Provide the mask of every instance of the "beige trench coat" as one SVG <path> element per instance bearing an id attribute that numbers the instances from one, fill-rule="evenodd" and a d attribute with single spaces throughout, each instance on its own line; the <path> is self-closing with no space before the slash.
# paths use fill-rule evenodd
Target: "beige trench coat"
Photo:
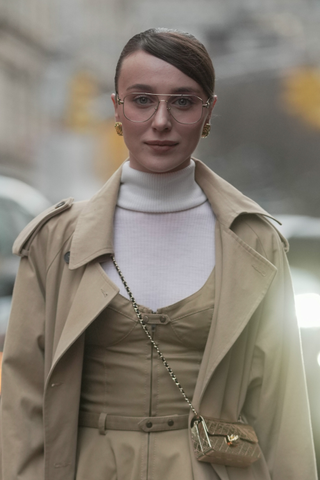
<path id="1" fill-rule="evenodd" d="M 13 305 L 4 352 L 1 415 L 2 461 L 1 480 L 74 480 L 79 398 L 85 330 L 119 291 L 99 265 L 102 257 L 113 252 L 112 222 L 121 176 L 120 168 L 91 201 L 76 203 L 69 199 L 48 210 L 29 225 L 18 238 L 13 251 L 22 257 L 15 288 Z M 193 400 L 195 407 L 203 414 L 236 422 L 241 412 L 257 432 L 264 456 L 247 470 L 214 465 L 209 479 L 239 480 L 316 480 L 315 464 L 306 390 L 292 291 L 285 252 L 286 243 L 266 219 L 266 212 L 215 174 L 202 163 L 196 160 L 196 180 L 207 196 L 217 217 L 216 240 L 216 306 Z M 190 444 L 190 454 L 193 460 L 194 479 L 209 480 L 195 459 Z"/>

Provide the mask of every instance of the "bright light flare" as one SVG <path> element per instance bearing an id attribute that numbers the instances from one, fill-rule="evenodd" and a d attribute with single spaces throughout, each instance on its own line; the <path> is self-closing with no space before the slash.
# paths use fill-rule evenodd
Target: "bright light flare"
<path id="1" fill-rule="evenodd" d="M 319 352 L 317 359 L 318 364 L 320 367 L 320 354 Z"/>
<path id="2" fill-rule="evenodd" d="M 298 323 L 300 328 L 320 328 L 320 295 L 313 293 L 308 293 L 304 294 L 300 294 L 295 296 L 296 313 L 297 313 Z M 318 361 L 319 363 L 319 356 Z"/>

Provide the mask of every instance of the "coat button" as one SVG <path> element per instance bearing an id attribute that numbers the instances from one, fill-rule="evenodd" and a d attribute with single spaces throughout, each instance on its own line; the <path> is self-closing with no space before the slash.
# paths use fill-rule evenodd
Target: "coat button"
<path id="1" fill-rule="evenodd" d="M 161 315 L 160 320 L 161 323 L 165 323 L 166 319 L 163 315 L 162 317 Z"/>
<path id="2" fill-rule="evenodd" d="M 153 426 L 152 421 L 151 423 L 150 421 L 146 423 L 147 428 L 152 428 L 152 424 Z"/>
<path id="3" fill-rule="evenodd" d="M 56 205 L 55 208 L 56 209 L 61 207 L 65 205 L 66 202 L 64 201 L 62 201 Z"/>
<path id="4" fill-rule="evenodd" d="M 143 320 L 147 323 L 149 319 L 149 317 L 145 315 L 143 318 Z"/>
<path id="5" fill-rule="evenodd" d="M 174 425 L 174 421 L 173 420 L 169 420 L 168 422 L 168 426 L 170 426 L 170 427 Z"/>

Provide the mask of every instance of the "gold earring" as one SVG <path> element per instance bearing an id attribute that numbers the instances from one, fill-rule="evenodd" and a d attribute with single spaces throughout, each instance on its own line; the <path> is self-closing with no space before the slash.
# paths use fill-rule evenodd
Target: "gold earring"
<path id="1" fill-rule="evenodd" d="M 114 125 L 116 132 L 119 136 L 123 136 L 123 134 L 122 123 L 120 122 L 115 122 L 115 125 Z"/>
<path id="2" fill-rule="evenodd" d="M 202 131 L 201 138 L 207 138 L 209 136 L 211 128 L 211 125 L 208 123 L 207 122 L 204 126 Z"/>

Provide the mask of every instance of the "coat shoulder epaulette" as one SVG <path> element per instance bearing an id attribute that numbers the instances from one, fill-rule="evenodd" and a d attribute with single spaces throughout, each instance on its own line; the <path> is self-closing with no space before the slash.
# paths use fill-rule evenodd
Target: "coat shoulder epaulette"
<path id="1" fill-rule="evenodd" d="M 33 219 L 21 232 L 18 236 L 13 245 L 12 252 L 16 255 L 23 257 L 28 255 L 28 247 L 32 242 L 32 241 L 44 224 L 48 222 L 52 218 L 71 208 L 74 202 L 74 198 L 70 197 L 59 202 L 46 210 Z"/>
<path id="2" fill-rule="evenodd" d="M 273 217 L 268 217 L 264 215 L 260 216 L 270 225 L 273 227 L 273 228 L 277 233 L 280 238 L 283 245 L 284 249 L 286 253 L 289 251 L 290 247 L 288 240 L 285 237 L 276 227 L 274 223 L 270 221 L 270 218 L 273 220 L 274 220 L 281 225 L 282 225 L 277 219 Z"/>

